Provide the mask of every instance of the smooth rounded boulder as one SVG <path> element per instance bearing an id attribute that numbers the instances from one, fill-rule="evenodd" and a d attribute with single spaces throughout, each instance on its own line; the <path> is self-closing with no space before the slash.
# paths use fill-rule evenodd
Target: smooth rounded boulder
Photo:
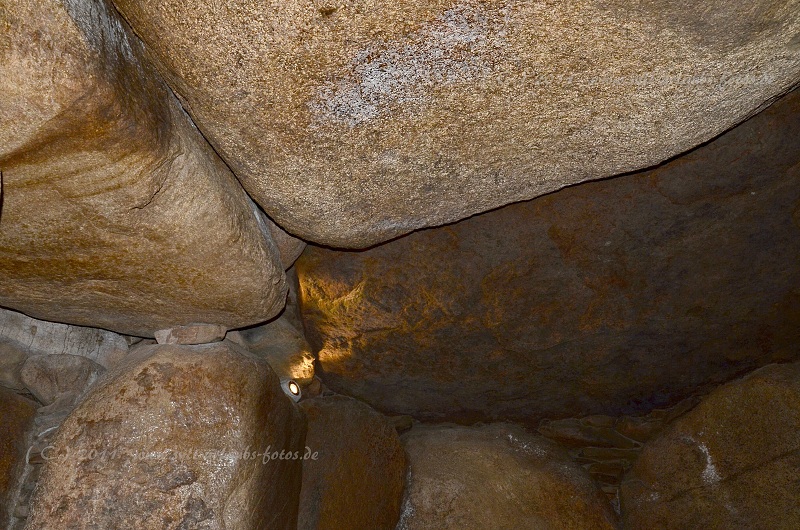
<path id="1" fill-rule="evenodd" d="M 277 223 L 295 236 L 329 246 L 362 248 L 426 226 L 440 225 L 513 202 L 529 199 L 572 184 L 652 166 L 708 140 L 750 116 L 800 81 L 800 2 L 796 0 L 760 0 L 746 4 L 717 0 L 700 3 L 675 0 L 536 2 L 448 0 L 392 2 L 293 0 L 114 0 L 119 9 L 143 39 L 188 112 L 254 198 Z"/>
<path id="2" fill-rule="evenodd" d="M 285 304 L 287 289 L 278 249 L 252 201 L 192 123 L 145 56 L 142 44 L 106 0 L 9 0 L 0 7 L 0 169 L 2 176 L 2 200 L 0 204 L 0 304 L 40 319 L 108 329 L 131 335 L 150 336 L 157 330 L 193 323 L 214 324 L 230 329 L 260 323 L 276 315 Z"/>
<path id="3" fill-rule="evenodd" d="M 277 377 L 267 364 L 229 341 L 200 345 L 142 345 L 103 379 L 64 421 L 50 445 L 41 451 L 46 462 L 32 500 L 27 529 L 76 528 L 135 528 L 144 530 L 170 528 L 203 528 L 295 530 L 301 478 L 302 455 L 306 422 L 292 401 L 283 393 Z"/>
<path id="4" fill-rule="evenodd" d="M 625 528 L 629 530 L 703 528 L 740 528 L 787 529 L 800 527 L 800 372 L 800 363 L 766 366 L 740 379 L 717 388 L 692 410 L 677 419 L 660 435 L 646 443 L 637 461 L 622 482 L 621 503 Z"/>
<path id="5" fill-rule="evenodd" d="M 607 500 L 584 470 L 572 461 L 564 450 L 545 438 L 529 434 L 523 427 L 507 424 L 493 424 L 469 427 L 445 425 L 417 425 L 402 436 L 409 458 L 410 473 L 401 518 L 396 530 L 429 530 L 494 529 L 498 530 L 541 529 L 612 530 L 618 527 L 616 516 Z"/>

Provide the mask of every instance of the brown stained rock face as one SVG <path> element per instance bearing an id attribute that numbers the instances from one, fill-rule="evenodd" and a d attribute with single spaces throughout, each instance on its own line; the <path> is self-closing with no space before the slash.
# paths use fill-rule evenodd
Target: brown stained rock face
<path id="1" fill-rule="evenodd" d="M 609 504 L 588 476 L 555 444 L 541 437 L 532 435 L 520 427 L 507 424 L 493 424 L 481 427 L 433 426 L 417 425 L 402 437 L 408 454 L 410 467 L 409 480 L 398 530 L 425 530 L 488 529 L 505 530 L 528 529 L 617 529 L 616 518 Z"/>
<path id="2" fill-rule="evenodd" d="M 421 228 L 450 222 L 509 203 L 541 195 L 567 185 L 651 166 L 708 140 L 752 114 L 766 101 L 800 82 L 799 0 L 760 0 L 745 5 L 721 0 L 699 3 L 674 0 L 602 1 L 434 0 L 399 2 L 292 0 L 114 0 L 158 60 L 163 73 L 197 123 L 255 199 L 277 223 L 296 236 L 325 245 L 360 248 Z"/>
<path id="3" fill-rule="evenodd" d="M 132 335 L 151 336 L 157 329 L 203 321 L 232 328 L 259 323 L 277 314 L 285 303 L 286 287 L 277 251 L 244 191 L 189 120 L 167 88 L 143 59 L 143 47 L 104 0 L 9 0 L 0 9 L 0 168 L 3 174 L 3 194 L 0 218 L 0 303 L 38 318 L 111 329 Z"/>
<path id="4" fill-rule="evenodd" d="M 301 304 L 309 340 L 319 353 L 319 376 L 334 390 L 360 399 L 385 412 L 412 414 L 420 418 L 466 421 L 500 419 L 531 420 L 599 414 L 622 415 L 676 402 L 705 384 L 726 380 L 768 362 L 798 358 L 800 338 L 800 226 L 792 219 L 800 199 L 800 91 L 707 145 L 655 170 L 569 188 L 530 202 L 514 205 L 445 227 L 418 232 L 364 252 L 339 252 L 310 246 L 296 265 L 301 285 Z"/>
<path id="5" fill-rule="evenodd" d="M 277 378 L 267 365 L 236 345 L 226 342 L 192 346 L 164 345 L 143 346 L 102 383 L 65 420 L 44 456 L 47 460 L 32 502 L 28 529 L 81 528 L 131 528 L 160 530 L 164 528 L 295 529 L 301 478 L 301 460 L 263 458 L 262 454 L 278 451 L 302 451 L 305 432 L 303 416 L 281 390 Z"/>
<path id="6" fill-rule="evenodd" d="M 36 408 L 34 403 L 0 386 L 0 527 L 6 528 L 13 507 L 12 496 L 15 490 L 19 474 L 23 466 L 27 447 L 28 431 L 31 427 Z"/>
<path id="7" fill-rule="evenodd" d="M 623 482 L 621 496 L 625 527 L 630 529 L 741 528 L 787 529 L 800 527 L 800 375 L 800 363 L 768 366 L 715 390 L 695 408 L 677 420 L 658 437 L 645 444 L 641 455 Z"/>
<path id="8" fill-rule="evenodd" d="M 359 401 L 342 396 L 332 396 L 300 402 L 308 421 L 307 448 L 319 453 L 318 458 L 305 460 L 303 464 L 303 479 L 297 530 L 394 530 L 399 518 L 406 472 L 406 455 L 395 429 L 385 417 Z"/>

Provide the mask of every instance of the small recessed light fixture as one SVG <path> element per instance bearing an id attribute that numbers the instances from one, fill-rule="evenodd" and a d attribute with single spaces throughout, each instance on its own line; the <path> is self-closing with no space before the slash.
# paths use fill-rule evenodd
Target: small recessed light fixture
<path id="1" fill-rule="evenodd" d="M 284 391 L 292 400 L 296 402 L 300 400 L 302 393 L 301 389 L 298 383 L 292 379 L 289 379 L 281 381 L 281 386 Z"/>

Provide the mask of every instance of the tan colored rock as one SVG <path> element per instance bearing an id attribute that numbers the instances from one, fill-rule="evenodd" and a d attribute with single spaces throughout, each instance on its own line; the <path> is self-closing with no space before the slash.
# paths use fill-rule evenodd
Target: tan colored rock
<path id="1" fill-rule="evenodd" d="M 107 330 L 88 327 L 76 326 L 34 319 L 14 311 L 0 309 L 0 341 L 6 341 L 27 355 L 43 355 L 66 354 L 85 357 L 107 368 L 122 358 L 127 354 L 129 347 L 126 337 Z"/>
<path id="2" fill-rule="evenodd" d="M 293 325 L 287 315 L 283 314 L 277 319 L 266 324 L 229 333 L 227 337 L 243 346 L 258 357 L 267 361 L 282 381 L 294 379 L 301 387 L 305 387 L 311 383 L 314 377 L 314 358 L 311 347 L 306 340 L 302 332 Z"/>
<path id="3" fill-rule="evenodd" d="M 44 405 L 51 405 L 61 398 L 69 396 L 71 404 L 91 386 L 105 370 L 102 366 L 84 357 L 65 354 L 58 355 L 40 355 L 28 357 L 21 369 L 21 379 L 30 393 Z"/>
<path id="4" fill-rule="evenodd" d="M 308 420 L 307 448 L 319 453 L 318 458 L 303 460 L 303 479 L 297 530 L 394 530 L 399 518 L 406 473 L 406 455 L 395 428 L 385 417 L 359 401 L 343 396 L 333 396 L 302 401 L 301 406 Z"/>
<path id="5" fill-rule="evenodd" d="M 800 381 L 800 363 L 764 367 L 743 378 L 716 389 L 691 411 L 675 420 L 665 431 L 645 445 L 639 458 L 622 484 L 621 497 L 625 527 L 630 529 L 739 528 L 787 529 L 800 527 Z"/>
<path id="6" fill-rule="evenodd" d="M 353 396 L 386 413 L 410 414 L 420 419 L 462 421 L 513 419 L 536 422 L 540 419 L 641 413 L 676 403 L 703 385 L 723 382 L 759 365 L 800 358 L 800 266 L 800 228 L 791 217 L 800 204 L 800 90 L 709 144 L 652 171 L 572 187 L 530 202 L 513 205 L 449 226 L 418 232 L 363 252 L 341 252 L 309 246 L 295 266 L 301 283 L 300 297 L 307 338 L 319 355 L 319 377 L 334 391 Z"/>
<path id="7" fill-rule="evenodd" d="M 47 461 L 33 499 L 27 528 L 114 528 L 161 529 L 166 528 L 295 529 L 301 478 L 301 460 L 263 458 L 274 451 L 302 451 L 306 425 L 299 411 L 281 391 L 277 378 L 265 363 L 228 341 L 196 346 L 160 345 L 138 347 L 135 358 L 130 358 L 93 391 L 64 422 L 46 454 Z"/>
<path id="8" fill-rule="evenodd" d="M 7 528 L 14 509 L 13 499 L 25 460 L 29 432 L 36 410 L 35 403 L 4 388 L 0 387 L 0 448 L 0 527 Z"/>
<path id="9" fill-rule="evenodd" d="M 226 335 L 227 330 L 224 326 L 205 324 L 189 324 L 189 325 L 156 331 L 154 335 L 156 340 L 160 344 L 180 344 L 189 345 L 202 344 L 222 341 Z"/>
<path id="10" fill-rule="evenodd" d="M 3 173 L 3 202 L 0 220 L 0 304 L 39 318 L 105 328 L 132 335 L 151 336 L 155 330 L 196 322 L 219 324 L 231 328 L 255 324 L 278 314 L 285 302 L 286 288 L 279 258 L 244 191 L 190 121 L 168 89 L 143 58 L 143 47 L 104 0 L 9 0 L 0 9 L 0 94 L 0 169 Z"/>
<path id="11" fill-rule="evenodd" d="M 409 481 L 398 530 L 513 529 L 560 529 L 564 528 L 593 530 L 617 528 L 616 517 L 606 499 L 582 469 L 572 462 L 563 450 L 547 439 L 530 434 L 520 427 L 508 424 L 493 424 L 480 427 L 469 427 L 446 425 L 433 426 L 417 425 L 402 437 L 408 454 L 410 465 Z"/>
<path id="12" fill-rule="evenodd" d="M 292 267 L 307 245 L 305 241 L 294 237 L 287 233 L 264 214 L 262 212 L 261 217 L 277 249 L 282 266 L 286 270 Z"/>
<path id="13" fill-rule="evenodd" d="M 534 2 L 451 0 L 399 2 L 327 2 L 316 0 L 114 0 L 159 61 L 161 69 L 197 123 L 256 200 L 279 225 L 300 238 L 331 246 L 365 247 L 422 227 L 443 224 L 506 204 L 542 195 L 567 185 L 651 166 L 712 138 L 742 120 L 800 81 L 799 0 L 760 0 L 746 5 L 719 0 L 700 4 L 673 0 Z"/>

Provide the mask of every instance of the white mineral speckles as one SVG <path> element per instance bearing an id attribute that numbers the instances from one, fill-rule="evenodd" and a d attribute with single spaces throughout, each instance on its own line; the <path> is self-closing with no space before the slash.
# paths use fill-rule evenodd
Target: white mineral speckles
<path id="1" fill-rule="evenodd" d="M 397 525 L 396 530 L 409 530 L 409 526 L 415 514 L 414 506 L 409 497 L 408 491 L 408 487 L 412 482 L 412 469 L 409 463 L 406 475 L 406 490 L 401 508 L 401 514 Z"/>
<path id="2" fill-rule="evenodd" d="M 512 446 L 530 455 L 539 457 L 543 458 L 547 456 L 547 452 L 541 447 L 534 447 L 530 444 L 524 442 L 515 437 L 511 434 L 508 434 L 507 437 Z"/>
<path id="3" fill-rule="evenodd" d="M 376 118 L 399 106 L 422 106 L 428 99 L 428 92 L 434 87 L 471 83 L 491 75 L 495 67 L 494 58 L 505 42 L 508 8 L 483 11 L 479 6 L 463 4 L 446 11 L 433 22 L 397 41 L 377 44 L 363 50 L 353 57 L 348 72 L 337 79 L 329 81 L 318 89 L 315 98 L 308 104 L 317 126 L 327 121 L 353 127 Z"/>
<path id="4" fill-rule="evenodd" d="M 703 480 L 708 484 L 712 484 L 721 481 L 722 478 L 712 460 L 709 450 L 705 444 L 699 441 L 698 446 L 705 457 L 706 461 L 706 466 L 702 473 Z"/>

